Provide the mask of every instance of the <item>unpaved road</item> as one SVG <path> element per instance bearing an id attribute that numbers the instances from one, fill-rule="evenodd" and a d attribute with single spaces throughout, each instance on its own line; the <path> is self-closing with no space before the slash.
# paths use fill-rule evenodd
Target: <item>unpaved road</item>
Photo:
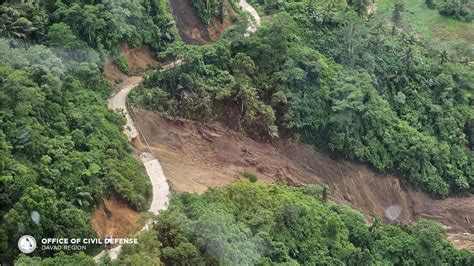
<path id="1" fill-rule="evenodd" d="M 153 189 L 153 193 L 151 205 L 149 211 L 154 214 L 158 214 L 161 210 L 165 210 L 168 206 L 170 195 L 170 189 L 162 168 L 160 163 L 151 152 L 138 152 L 139 157 L 143 164 L 150 179 Z M 126 107 L 126 99 L 131 90 L 137 87 L 142 79 L 142 76 L 133 76 L 125 79 L 118 93 L 111 96 L 108 101 L 108 108 L 117 111 L 124 113 L 126 118 L 126 124 L 124 127 L 123 132 L 127 135 L 129 142 L 135 138 L 138 137 L 139 133 L 131 116 Z M 106 255 L 113 260 L 117 258 L 122 246 L 120 245 L 109 250 L 105 250 L 93 258 L 97 262 Z M 147 221 L 141 231 L 149 230 L 151 221 Z M 172 64 L 163 67 L 168 69 Z"/>
<path id="2" fill-rule="evenodd" d="M 135 88 L 139 84 L 143 77 L 137 76 L 133 76 L 131 77 L 127 77 L 122 84 L 119 92 L 109 98 L 108 103 L 108 109 L 114 110 L 125 113 L 126 119 L 126 123 L 125 127 L 123 131 L 127 135 L 129 142 L 133 139 L 138 136 L 138 132 L 129 113 L 126 108 L 126 99 L 129 92 Z"/>
<path id="3" fill-rule="evenodd" d="M 152 202 L 149 211 L 154 214 L 158 214 L 160 210 L 166 209 L 169 199 L 170 192 L 168 183 L 159 162 L 152 153 L 147 152 L 143 152 L 139 154 L 140 159 L 144 165 L 153 187 L 153 193 Z M 136 127 L 134 122 L 126 107 L 126 99 L 129 93 L 135 88 L 136 88 L 142 79 L 140 76 L 134 76 L 128 78 L 125 80 L 121 89 L 117 94 L 111 96 L 111 97 L 108 101 L 108 108 L 114 110 L 119 111 L 125 114 L 126 120 L 126 124 L 123 130 L 130 141 L 138 136 L 139 132 Z"/>
<path id="4" fill-rule="evenodd" d="M 169 185 L 163 171 L 161 164 L 151 151 L 150 146 L 148 148 L 150 152 L 138 152 L 140 159 L 144 166 L 152 184 L 153 191 L 152 202 L 149 211 L 154 214 L 158 214 L 162 210 L 167 209 L 170 197 L 170 190 Z M 126 120 L 126 124 L 123 130 L 130 142 L 140 134 L 140 133 L 127 109 L 126 100 L 129 93 L 138 86 L 142 79 L 142 76 L 133 76 L 125 78 L 118 93 L 112 95 L 108 101 L 108 108 L 117 111 L 124 113 Z M 244 0 L 240 0 L 239 4 L 243 10 L 249 13 L 253 18 L 248 27 L 245 36 L 247 36 L 251 33 L 255 32 L 261 23 L 260 17 L 254 8 Z M 105 250 L 93 258 L 97 262 L 106 255 L 114 261 L 118 256 L 122 246 L 120 245 L 109 250 Z M 169 69 L 181 64 L 181 61 L 177 61 L 161 66 L 164 70 Z M 151 228 L 151 221 L 148 221 L 140 231 L 144 231 Z M 142 133 L 142 138 L 146 140 Z"/>

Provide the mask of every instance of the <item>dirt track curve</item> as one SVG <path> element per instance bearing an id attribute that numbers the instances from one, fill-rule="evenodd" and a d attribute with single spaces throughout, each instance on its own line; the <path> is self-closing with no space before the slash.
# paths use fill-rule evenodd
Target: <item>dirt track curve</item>
<path id="1" fill-rule="evenodd" d="M 152 200 L 149 212 L 157 214 L 162 210 L 166 209 L 168 205 L 170 196 L 170 189 L 162 168 L 161 164 L 155 157 L 152 152 L 138 152 L 139 157 L 144 166 L 152 184 L 153 192 Z M 123 130 L 127 137 L 130 142 L 140 134 L 127 108 L 126 99 L 131 90 L 137 87 L 142 79 L 142 76 L 134 76 L 126 78 L 119 92 L 111 96 L 108 101 L 108 108 L 114 110 L 124 113 L 126 118 L 126 124 Z M 113 260 L 117 258 L 120 252 L 122 246 L 120 245 L 109 250 L 105 250 L 94 257 L 94 261 L 98 261 L 106 255 Z M 147 221 L 141 231 L 148 230 L 150 227 L 151 221 Z M 167 65 L 163 68 L 168 68 L 172 65 Z"/>
<path id="2" fill-rule="evenodd" d="M 154 214 L 158 214 L 161 210 L 165 210 L 169 203 L 170 195 L 170 188 L 160 163 L 153 153 L 151 149 L 147 144 L 149 152 L 138 152 L 140 159 L 144 165 L 151 182 L 153 190 L 152 202 L 149 211 Z M 112 95 L 108 101 L 108 108 L 117 111 L 124 113 L 126 118 L 126 124 L 123 130 L 130 142 L 140 134 L 140 129 L 136 127 L 134 122 L 127 108 L 126 101 L 128 94 L 140 84 L 143 76 L 132 76 L 125 79 L 118 93 Z M 254 20 L 248 25 L 246 36 L 250 33 L 255 32 L 260 24 L 260 18 L 255 9 L 244 0 L 240 0 L 239 4 L 243 10 L 250 13 Z M 104 250 L 93 258 L 96 262 L 100 261 L 104 256 L 108 256 L 112 260 L 117 259 L 122 246 L 120 245 L 109 250 Z M 172 68 L 182 63 L 177 61 L 162 66 L 161 68 L 164 70 Z M 151 221 L 147 221 L 144 226 L 140 231 L 145 231 L 151 228 Z M 142 138 L 146 141 L 145 135 L 141 134 Z"/>

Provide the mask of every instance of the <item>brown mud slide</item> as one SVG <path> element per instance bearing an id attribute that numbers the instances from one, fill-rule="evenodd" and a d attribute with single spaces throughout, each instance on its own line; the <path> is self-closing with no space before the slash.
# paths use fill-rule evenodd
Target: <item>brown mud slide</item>
<path id="1" fill-rule="evenodd" d="M 183 41 L 187 43 L 200 45 L 215 41 L 219 38 L 222 32 L 237 21 L 236 17 L 236 13 L 230 4 L 225 0 L 223 8 L 227 14 L 226 19 L 222 20 L 216 17 L 212 19 L 209 25 L 205 25 L 199 17 L 195 9 L 190 0 L 169 0 L 170 7 L 178 28 L 179 34 Z"/>
<path id="2" fill-rule="evenodd" d="M 119 49 L 120 53 L 126 61 L 129 67 L 130 72 L 134 74 L 139 74 L 144 72 L 148 69 L 158 66 L 158 62 L 154 58 L 153 53 L 149 47 L 145 45 L 137 48 L 130 47 L 128 44 L 120 44 Z M 121 82 L 127 78 L 127 75 L 120 71 L 114 62 L 113 59 L 109 59 L 103 66 L 104 76 L 106 80 L 112 88 L 113 92 L 117 92 L 117 89 L 121 86 Z"/>
<path id="3" fill-rule="evenodd" d="M 242 177 L 241 172 L 249 172 L 257 175 L 259 181 L 268 183 L 278 180 L 291 184 L 325 184 L 329 186 L 332 198 L 335 202 L 348 205 L 365 213 L 368 219 L 375 217 L 384 218 L 387 222 L 400 223 L 411 223 L 423 218 L 437 220 L 445 226 L 453 243 L 460 247 L 474 247 L 474 197 L 459 197 L 442 200 L 432 199 L 428 195 L 400 182 L 396 176 L 378 174 L 364 165 L 347 161 L 333 159 L 316 151 L 310 146 L 293 142 L 281 141 L 271 144 L 257 142 L 237 132 L 228 129 L 219 124 L 206 127 L 198 123 L 180 119 L 165 118 L 159 113 L 136 108 L 134 110 L 136 121 L 162 165 L 173 190 L 203 193 L 208 187 L 223 186 Z M 134 144 L 138 149 L 141 144 L 139 138 Z"/>
<path id="4" fill-rule="evenodd" d="M 126 204 L 122 202 L 116 197 L 112 197 L 102 201 L 97 207 L 93 215 L 91 223 L 98 236 L 103 237 L 107 235 L 111 235 L 117 237 L 123 237 L 134 234 L 144 225 L 138 222 L 140 213 L 132 209 Z M 119 46 L 120 53 L 126 61 L 132 73 L 142 73 L 147 69 L 158 65 L 158 63 L 154 58 L 152 51 L 148 46 L 144 46 L 137 48 L 131 48 L 128 44 L 123 44 Z M 117 93 L 119 89 L 125 86 L 129 83 L 138 82 L 137 77 L 129 77 L 118 69 L 112 59 L 103 65 L 104 77 L 113 89 L 113 93 Z M 139 161 L 138 155 L 134 154 L 137 158 Z"/>
<path id="5" fill-rule="evenodd" d="M 136 232 L 141 228 L 139 221 L 140 213 L 133 210 L 126 204 L 114 197 L 112 197 L 103 200 L 98 206 L 94 214 L 92 225 L 98 236 L 102 238 L 106 236 L 123 237 L 134 234 Z"/>

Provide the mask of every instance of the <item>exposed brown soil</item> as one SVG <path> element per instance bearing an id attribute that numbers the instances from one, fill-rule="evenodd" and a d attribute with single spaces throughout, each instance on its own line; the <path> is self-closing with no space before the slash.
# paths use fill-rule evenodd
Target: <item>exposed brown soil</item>
<path id="1" fill-rule="evenodd" d="M 465 233 L 451 234 L 453 233 L 449 234 L 448 233 L 448 238 L 454 245 L 455 246 L 459 248 L 464 248 L 474 251 L 474 234 Z"/>
<path id="2" fill-rule="evenodd" d="M 154 58 L 153 53 L 149 47 L 145 45 L 138 48 L 133 48 L 126 44 L 121 44 L 119 47 L 120 52 L 126 61 L 128 65 L 131 72 L 135 74 L 143 73 L 146 69 L 150 69 L 151 67 L 155 67 L 159 64 Z M 119 80 L 125 80 L 127 77 L 127 75 L 120 71 L 112 59 L 106 62 L 103 67 L 104 77 L 109 84 L 115 92 L 120 86 Z"/>
<path id="3" fill-rule="evenodd" d="M 104 64 L 103 68 L 104 76 L 105 79 L 114 91 L 119 87 L 120 83 L 119 81 L 125 80 L 127 76 L 127 75 L 120 71 L 116 65 L 113 60 L 109 60 Z"/>
<path id="4" fill-rule="evenodd" d="M 206 26 L 201 20 L 198 15 L 190 0 L 169 0 L 171 11 L 175 19 L 180 36 L 184 42 L 188 43 L 202 45 L 217 40 L 223 31 L 236 22 L 236 13 L 227 1 L 224 2 L 224 9 L 228 15 L 226 19 L 222 20 L 218 18 L 214 17 L 209 25 Z"/>
<path id="5" fill-rule="evenodd" d="M 134 118 L 161 163 L 174 191 L 192 191 L 201 193 L 209 187 L 222 186 L 234 180 L 242 178 L 241 172 L 251 172 L 258 176 L 259 181 L 268 183 L 279 180 L 292 184 L 326 184 L 330 187 L 332 199 L 338 203 L 346 204 L 365 213 L 369 217 L 381 217 L 390 222 L 410 223 L 422 218 L 434 219 L 444 224 L 455 244 L 468 247 L 473 245 L 472 237 L 465 233 L 474 234 L 474 197 L 454 198 L 443 200 L 433 199 L 412 187 L 402 184 L 397 177 L 379 174 L 364 165 L 342 160 L 333 159 L 326 155 L 316 151 L 310 146 L 287 141 L 281 141 L 273 144 L 259 143 L 239 133 L 216 124 L 205 128 L 198 123 L 185 120 L 166 118 L 155 112 L 134 108 Z M 138 139 L 134 146 L 145 149 L 142 140 Z"/>
<path id="6" fill-rule="evenodd" d="M 98 206 L 91 222 L 94 229 L 101 238 L 107 235 L 111 235 L 117 237 L 125 236 L 137 232 L 141 227 L 137 222 L 140 213 L 132 209 L 127 205 L 121 202 L 117 198 L 113 198 L 103 200 Z M 135 74 L 144 72 L 145 70 L 158 65 L 151 50 L 148 46 L 142 46 L 138 48 L 132 48 L 127 44 L 123 44 L 119 46 L 121 54 L 127 62 L 131 72 Z M 135 82 L 137 78 L 131 78 L 119 70 L 113 60 L 110 60 L 103 65 L 104 77 L 113 89 L 115 93 L 124 82 Z M 122 83 L 116 83 L 120 79 Z"/>
<path id="7" fill-rule="evenodd" d="M 98 205 L 91 223 L 98 236 L 102 238 L 108 235 L 115 237 L 124 237 L 128 235 L 131 235 L 139 230 L 142 226 L 139 222 L 140 213 L 131 209 L 128 205 L 122 202 L 115 197 L 111 197 L 104 200 Z"/>
<path id="8" fill-rule="evenodd" d="M 130 70 L 134 75 L 139 74 L 144 72 L 148 69 L 158 66 L 158 61 L 156 61 L 153 53 L 150 47 L 144 45 L 140 47 L 136 48 L 130 47 L 127 43 L 119 45 L 119 49 L 121 54 L 127 62 Z"/>

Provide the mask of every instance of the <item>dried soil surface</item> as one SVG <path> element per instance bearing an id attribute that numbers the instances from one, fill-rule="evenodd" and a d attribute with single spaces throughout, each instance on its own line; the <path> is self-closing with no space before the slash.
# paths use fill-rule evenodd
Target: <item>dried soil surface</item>
<path id="1" fill-rule="evenodd" d="M 118 87 L 120 86 L 120 82 L 117 81 L 121 81 L 127 79 L 127 75 L 120 71 L 114 62 L 111 59 L 105 63 L 103 67 L 104 77 L 113 90 L 113 91 L 117 91 Z"/>
<path id="2" fill-rule="evenodd" d="M 134 74 L 139 74 L 152 67 L 156 67 L 158 63 L 154 58 L 153 53 L 149 47 L 145 45 L 138 48 L 133 48 L 126 44 L 121 44 L 119 47 L 120 52 L 126 61 L 129 67 L 130 71 Z M 103 67 L 104 77 L 109 84 L 113 88 L 113 92 L 116 92 L 120 88 L 122 84 L 115 81 L 122 80 L 127 80 L 127 75 L 120 71 L 112 59 L 105 62 Z"/>
<path id="3" fill-rule="evenodd" d="M 145 45 L 137 48 L 130 47 L 127 43 L 119 45 L 119 49 L 121 54 L 127 62 L 130 70 L 134 74 L 139 74 L 144 72 L 149 69 L 158 65 L 158 61 L 156 61 L 153 53 L 151 50 L 151 48 Z"/>
<path id="4" fill-rule="evenodd" d="M 292 184 L 328 184 L 332 193 L 331 197 L 336 202 L 348 205 L 365 213 L 369 218 L 376 216 L 384 218 L 388 222 L 410 223 L 423 218 L 434 219 L 444 224 L 453 243 L 459 246 L 472 248 L 474 244 L 474 197 L 455 197 L 444 200 L 434 199 L 419 191 L 403 183 L 395 176 L 378 174 L 364 165 L 344 160 L 333 159 L 329 156 L 316 151 L 308 145 L 283 140 L 272 144 L 257 142 L 237 132 L 224 128 L 218 124 L 205 127 L 198 123 L 180 119 L 165 118 L 158 113 L 137 108 L 133 110 L 135 119 L 162 165 L 165 173 L 174 191 L 190 191 L 201 193 L 209 187 L 219 187 L 241 178 L 242 171 L 256 174 L 260 182 L 268 183 L 279 180 Z M 145 149 L 140 138 L 133 143 L 137 149 Z"/>
<path id="5" fill-rule="evenodd" d="M 94 214 L 92 225 L 99 237 L 103 238 L 108 235 L 116 237 L 125 237 L 134 233 L 143 226 L 138 222 L 139 220 L 140 213 L 133 210 L 126 204 L 114 197 L 110 197 L 99 204 Z"/>
<path id="6" fill-rule="evenodd" d="M 236 22 L 236 13 L 227 1 L 224 4 L 224 8 L 227 14 L 227 19 L 221 20 L 215 17 L 212 20 L 209 25 L 206 26 L 201 20 L 198 15 L 190 0 L 169 0 L 171 11 L 175 19 L 179 34 L 183 41 L 187 43 L 200 45 L 215 41 L 218 39 L 223 31 Z"/>
<path id="7" fill-rule="evenodd" d="M 117 237 L 125 236 L 137 232 L 143 225 L 137 224 L 139 213 L 117 199 L 113 197 L 100 203 L 94 213 L 91 223 L 93 227 L 99 236 L 111 235 Z M 140 73 L 150 67 L 158 65 L 149 47 L 145 46 L 138 48 L 131 48 L 126 44 L 121 44 L 119 48 L 130 69 L 134 73 Z M 112 95 L 123 95 L 123 103 L 125 103 L 126 93 L 118 93 L 123 88 L 133 86 L 139 82 L 142 78 L 137 76 L 129 77 L 118 69 L 113 60 L 108 60 L 103 67 L 105 80 L 111 85 L 113 89 Z M 128 138 L 138 135 L 135 129 L 127 119 L 128 126 L 126 132 L 131 131 L 127 134 Z M 120 108 L 120 104 L 115 105 L 109 101 L 112 109 Z M 114 81 L 120 78 L 123 82 L 118 84 Z M 140 159 L 138 154 L 134 154 L 139 161 Z"/>

